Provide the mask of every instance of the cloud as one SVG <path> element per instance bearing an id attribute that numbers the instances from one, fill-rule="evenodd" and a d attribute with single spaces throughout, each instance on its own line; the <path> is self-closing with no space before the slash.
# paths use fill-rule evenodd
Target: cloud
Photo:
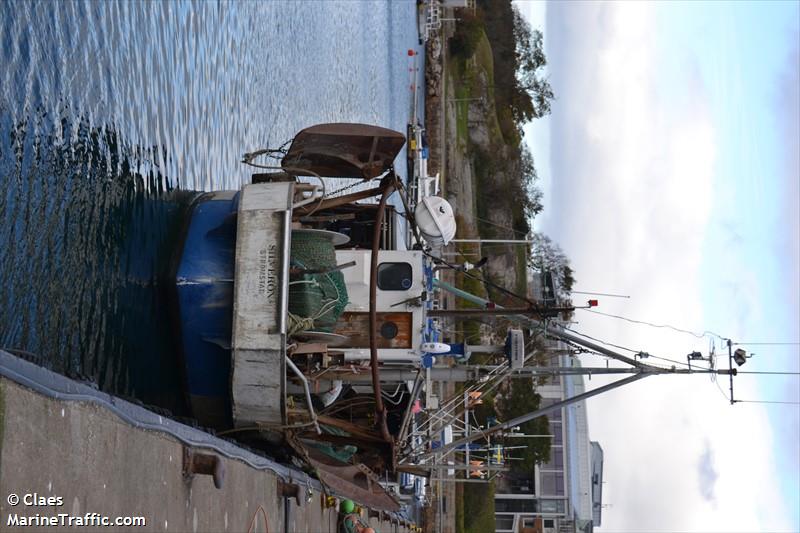
<path id="1" fill-rule="evenodd" d="M 773 112 L 780 130 L 781 154 L 779 182 L 782 193 L 777 210 L 777 221 L 772 252 L 774 256 L 782 258 L 780 276 L 782 294 L 775 299 L 782 303 L 784 319 L 778 328 L 780 337 L 796 341 L 800 338 L 800 70 L 800 38 L 796 16 L 792 37 L 794 46 L 786 56 L 782 73 L 777 84 L 778 90 L 774 103 Z M 774 413 L 780 438 L 784 442 L 790 443 L 779 457 L 781 472 L 780 482 L 788 501 L 800 501 L 800 456 L 797 452 L 798 435 L 800 435 L 800 410 L 794 409 L 788 412 Z M 781 380 L 772 380 L 773 390 L 762 396 L 778 398 L 791 402 L 800 401 L 798 381 L 794 375 Z M 794 353 L 786 353 L 784 360 L 793 363 L 782 365 L 786 370 L 799 371 L 795 346 Z M 800 511 L 795 511 L 795 527 L 800 529 Z"/>
<path id="2" fill-rule="evenodd" d="M 645 3 L 609 4 L 551 5 L 548 11 L 548 33 L 554 19 L 563 31 L 548 46 L 556 55 L 551 60 L 551 81 L 559 99 L 553 105 L 551 162 L 554 181 L 543 225 L 576 261 L 615 265 L 607 270 L 609 287 L 633 274 L 629 268 L 644 259 L 653 266 L 665 260 L 679 265 L 694 264 L 700 252 L 711 187 L 710 177 L 715 156 L 714 136 L 699 79 L 693 79 L 693 105 L 678 116 L 668 114 L 657 84 L 657 62 L 649 9 Z M 684 254 L 667 258 L 659 249 L 667 249 L 672 242 L 679 243 Z M 564 213 L 575 213 L 574 218 L 565 220 Z"/>
<path id="3" fill-rule="evenodd" d="M 773 111 L 780 129 L 781 151 L 782 156 L 780 182 L 783 193 L 779 207 L 779 237 L 775 252 L 787 258 L 787 280 L 792 290 L 788 293 L 795 295 L 791 311 L 796 319 L 790 322 L 794 327 L 795 339 L 800 328 L 800 289 L 800 68 L 800 37 L 795 32 L 794 47 L 787 55 L 782 74 L 778 84 L 778 93 L 774 103 Z"/>
<path id="4" fill-rule="evenodd" d="M 550 166 L 554 177 L 541 229 L 559 243 L 573 262 L 579 290 L 631 294 L 631 300 L 603 299 L 601 311 L 691 329 L 717 329 L 715 324 L 705 324 L 702 275 L 712 203 L 719 192 L 713 189 L 719 163 L 722 132 L 716 131 L 709 92 L 691 55 L 681 59 L 681 69 L 666 76 L 657 38 L 658 26 L 652 3 L 548 3 L 546 32 L 550 79 L 557 96 L 551 117 Z M 779 446 L 765 409 L 757 405 L 728 405 L 725 376 L 713 384 L 708 376 L 654 376 L 588 401 L 590 432 L 606 450 L 604 501 L 612 507 L 604 513 L 602 530 L 648 532 L 722 531 L 737 532 L 794 530 L 778 480 L 780 469 L 775 451 Z M 576 329 L 600 339 L 680 361 L 692 350 L 707 352 L 709 341 L 578 312 Z M 747 302 L 739 324 L 724 324 L 728 331 L 744 331 L 746 321 L 759 316 L 759 272 L 735 271 L 720 261 L 716 282 L 730 282 L 737 301 Z M 737 395 L 755 397 L 757 384 L 737 381 Z M 594 376 L 587 387 L 594 388 L 609 381 Z M 584 363 L 605 366 L 601 357 Z"/>
<path id="5" fill-rule="evenodd" d="M 714 466 L 714 455 L 708 442 L 705 442 L 705 449 L 699 459 L 697 465 L 697 469 L 698 481 L 700 493 L 704 499 L 710 502 L 715 502 L 715 485 L 719 475 Z"/>

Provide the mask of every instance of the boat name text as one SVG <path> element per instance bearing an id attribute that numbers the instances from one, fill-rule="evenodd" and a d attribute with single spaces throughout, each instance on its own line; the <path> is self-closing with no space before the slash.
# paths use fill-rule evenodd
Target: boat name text
<path id="1" fill-rule="evenodd" d="M 258 261 L 259 274 L 258 275 L 258 291 L 259 295 L 266 295 L 269 300 L 275 299 L 278 283 L 277 276 L 278 268 L 277 270 L 278 253 L 276 244 L 270 244 L 268 248 L 259 250 Z"/>

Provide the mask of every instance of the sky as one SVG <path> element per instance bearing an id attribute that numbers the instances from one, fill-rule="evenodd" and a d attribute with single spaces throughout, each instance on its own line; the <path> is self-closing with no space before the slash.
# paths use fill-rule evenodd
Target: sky
<path id="1" fill-rule="evenodd" d="M 556 96 L 550 117 L 533 122 L 525 131 L 543 187 L 545 209 L 533 225 L 559 243 L 571 260 L 577 282 L 574 290 L 623 294 L 630 298 L 600 297 L 600 312 L 707 334 L 701 338 L 666 328 L 657 328 L 583 311 L 576 313 L 573 329 L 621 346 L 680 361 L 695 349 L 707 356 L 713 343 L 721 366 L 727 368 L 726 337 L 755 355 L 739 370 L 800 372 L 800 346 L 748 345 L 757 342 L 800 342 L 800 2 L 619 2 L 517 2 L 533 27 L 543 30 L 550 80 Z M 726 375 L 714 382 L 706 375 L 689 376 L 653 376 L 588 401 L 590 435 L 605 448 L 602 532 L 800 532 L 800 404 L 729 403 Z M 735 399 L 800 402 L 800 376 L 739 375 L 734 380 Z M 587 355 L 583 365 L 606 365 L 605 359 Z M 590 389 L 609 382 L 596 376 L 587 384 Z"/>

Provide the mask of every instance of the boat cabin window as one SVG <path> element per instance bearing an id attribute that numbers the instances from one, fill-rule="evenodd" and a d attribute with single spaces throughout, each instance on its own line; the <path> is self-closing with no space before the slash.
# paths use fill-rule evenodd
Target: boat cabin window
<path id="1" fill-rule="evenodd" d="M 380 327 L 380 335 L 386 339 L 394 339 L 397 335 L 399 331 L 397 324 L 393 322 L 388 321 L 383 323 Z"/>
<path id="2" fill-rule="evenodd" d="M 381 263 L 378 267 L 377 274 L 377 284 L 379 289 L 387 291 L 403 291 L 407 290 L 412 286 L 413 272 L 411 264 L 402 262 Z"/>

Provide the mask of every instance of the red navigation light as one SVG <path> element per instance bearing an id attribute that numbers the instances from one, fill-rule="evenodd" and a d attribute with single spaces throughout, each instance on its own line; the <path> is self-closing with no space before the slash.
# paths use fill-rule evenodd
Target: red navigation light
<path id="1" fill-rule="evenodd" d="M 595 299 L 592 299 L 588 301 L 589 308 L 590 307 L 594 307 L 598 306 L 599 302 Z"/>

